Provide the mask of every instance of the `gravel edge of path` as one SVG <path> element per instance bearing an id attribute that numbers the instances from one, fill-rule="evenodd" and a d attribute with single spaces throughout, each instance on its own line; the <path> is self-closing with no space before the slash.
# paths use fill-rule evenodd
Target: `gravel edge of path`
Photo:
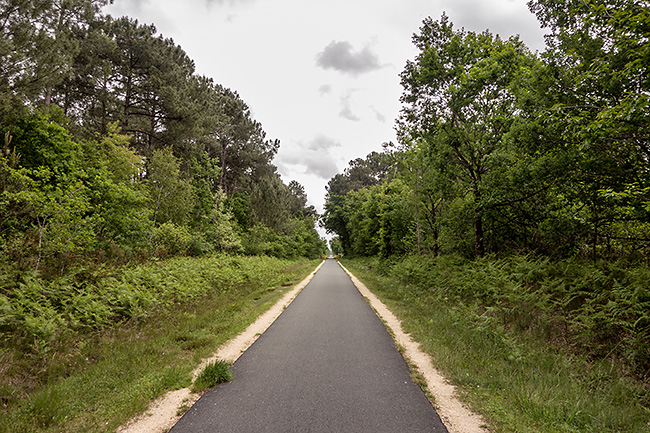
<path id="1" fill-rule="evenodd" d="M 435 408 L 449 433 L 487 433 L 489 430 L 485 421 L 482 416 L 472 411 L 456 397 L 456 388 L 445 379 L 435 368 L 429 355 L 420 350 L 419 343 L 415 342 L 402 328 L 401 323 L 393 313 L 359 280 L 339 262 L 339 266 L 345 271 L 361 294 L 368 302 L 375 312 L 391 332 L 396 344 L 402 349 L 403 356 L 413 365 L 425 380 L 427 390 L 435 399 Z"/>
<path id="2" fill-rule="evenodd" d="M 166 432 L 178 422 L 184 413 L 183 408 L 188 408 L 198 401 L 203 393 L 192 393 L 188 387 L 177 390 L 171 391 L 154 401 L 146 411 L 132 419 L 117 429 L 117 433 L 147 433 Z M 322 261 L 315 270 L 288 292 L 268 310 L 257 318 L 247 329 L 222 345 L 212 356 L 203 360 L 192 373 L 193 381 L 206 365 L 218 359 L 233 363 L 238 359 L 277 318 L 307 285 L 326 261 Z"/>

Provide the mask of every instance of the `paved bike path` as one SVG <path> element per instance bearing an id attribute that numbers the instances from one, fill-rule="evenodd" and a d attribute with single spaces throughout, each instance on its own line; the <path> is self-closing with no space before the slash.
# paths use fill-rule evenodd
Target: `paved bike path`
<path id="1" fill-rule="evenodd" d="M 233 365 L 234 380 L 208 391 L 183 417 L 169 433 L 304 432 L 413 432 L 447 433 L 446 429 L 422 391 L 410 378 L 409 369 L 382 323 L 335 260 L 329 259 L 305 288 L 269 328 Z"/>

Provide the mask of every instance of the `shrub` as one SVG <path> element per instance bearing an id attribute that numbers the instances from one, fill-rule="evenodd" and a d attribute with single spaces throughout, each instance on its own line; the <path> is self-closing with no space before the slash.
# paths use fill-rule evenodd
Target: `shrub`
<path id="1" fill-rule="evenodd" d="M 192 236 L 189 243 L 188 247 L 188 251 L 190 255 L 195 256 L 201 256 L 210 253 L 214 251 L 214 246 L 209 242 L 205 238 L 201 233 L 197 233 Z"/>
<path id="2" fill-rule="evenodd" d="M 493 317 L 506 327 L 532 333 L 597 359 L 615 357 L 623 361 L 629 370 L 645 380 L 650 367 L 650 290 L 648 285 L 650 270 L 645 265 L 631 266 L 627 263 L 594 262 L 577 259 L 556 261 L 525 256 L 514 256 L 500 259 L 487 257 L 471 261 L 455 256 L 412 256 L 399 259 L 377 261 L 367 260 L 365 264 L 400 280 L 414 296 L 431 296 L 437 299 L 476 308 L 480 315 Z"/>
<path id="3" fill-rule="evenodd" d="M 152 236 L 152 244 L 154 251 L 154 255 L 164 257 L 168 255 L 179 255 L 186 254 L 192 242 L 192 237 L 187 227 L 183 226 L 179 226 L 171 222 L 167 222 L 162 224 L 153 231 Z"/>

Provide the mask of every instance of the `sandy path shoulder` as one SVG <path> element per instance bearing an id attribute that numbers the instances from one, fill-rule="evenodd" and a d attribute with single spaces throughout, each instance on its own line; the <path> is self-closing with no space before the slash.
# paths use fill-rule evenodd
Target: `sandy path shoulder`
<path id="1" fill-rule="evenodd" d="M 404 356 L 414 363 L 419 372 L 425 379 L 429 391 L 434 397 L 437 412 L 450 433 L 488 433 L 485 422 L 481 416 L 471 411 L 456 398 L 456 391 L 433 366 L 430 356 L 420 350 L 418 343 L 412 340 L 410 336 L 402 330 L 401 323 L 393 313 L 360 281 L 340 263 L 339 264 L 344 270 L 348 274 L 359 291 L 369 302 L 378 315 L 391 330 L 398 345 L 404 348 Z"/>
<path id="2" fill-rule="evenodd" d="M 244 331 L 221 346 L 214 355 L 204 360 L 193 372 L 194 379 L 207 364 L 218 359 L 234 363 L 280 315 L 314 276 L 324 263 L 323 261 L 315 270 L 301 282 L 284 295 L 281 299 L 262 315 Z M 200 394 L 191 392 L 188 388 L 185 388 L 169 392 L 152 403 L 148 410 L 119 428 L 117 433 L 156 433 L 166 431 L 176 424 L 182 415 L 178 409 L 182 407 L 190 407 L 200 398 Z"/>

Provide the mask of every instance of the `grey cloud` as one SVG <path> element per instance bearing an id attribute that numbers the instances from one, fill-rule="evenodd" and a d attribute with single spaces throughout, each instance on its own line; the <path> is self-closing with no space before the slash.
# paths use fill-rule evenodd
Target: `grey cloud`
<path id="1" fill-rule="evenodd" d="M 285 167 L 291 166 L 295 169 L 300 170 L 306 174 L 311 174 L 321 178 L 327 180 L 339 172 L 335 158 L 329 153 L 329 149 L 342 146 L 339 142 L 329 137 L 323 135 L 319 135 L 307 143 L 299 143 L 295 151 L 286 156 L 282 156 L 278 165 Z"/>
<path id="2" fill-rule="evenodd" d="M 295 166 L 299 166 L 303 168 L 302 172 L 306 174 L 312 174 L 327 180 L 334 176 L 339 171 L 335 161 L 331 155 L 313 152 L 300 155 L 293 155 L 283 158 L 284 165 Z"/>
<path id="3" fill-rule="evenodd" d="M 341 98 L 341 105 L 342 107 L 339 115 L 344 118 L 351 121 L 360 121 L 361 119 L 352 111 L 352 107 L 351 98 L 353 91 L 351 91 L 346 95 Z"/>
<path id="4" fill-rule="evenodd" d="M 525 5 L 509 0 L 493 3 L 482 2 L 474 0 L 445 0 L 443 4 L 456 28 L 464 27 L 468 31 L 481 32 L 487 29 L 493 34 L 499 34 L 502 39 L 507 39 L 512 35 L 518 35 L 534 50 L 543 50 L 545 45 L 543 37 L 544 32 L 534 16 Z"/>
<path id="5" fill-rule="evenodd" d="M 339 114 L 341 118 L 342 117 L 348 120 L 357 122 L 361 120 L 360 118 L 353 113 L 349 104 L 345 105 L 344 104 Z"/>
<path id="6" fill-rule="evenodd" d="M 339 170 L 334 160 L 331 156 L 327 155 L 323 158 L 315 155 L 311 155 L 305 159 L 306 174 L 314 174 L 319 177 L 323 179 L 328 180 L 332 178 Z"/>
<path id="7" fill-rule="evenodd" d="M 332 91 L 332 86 L 328 84 L 324 84 L 318 88 L 318 90 L 321 96 L 328 94 L 330 94 Z"/>
<path id="8" fill-rule="evenodd" d="M 337 147 L 341 147 L 341 143 L 334 139 L 323 135 L 319 135 L 306 145 L 309 150 L 317 151 L 326 150 Z"/>
<path id="9" fill-rule="evenodd" d="M 386 123 L 386 117 L 380 112 L 375 108 L 373 106 L 372 108 L 375 114 L 376 119 L 381 123 Z"/>
<path id="10" fill-rule="evenodd" d="M 130 6 L 132 6 L 134 11 L 136 12 L 140 12 L 148 6 L 150 2 L 150 0 L 142 0 L 140 1 L 130 2 Z"/>
<path id="11" fill-rule="evenodd" d="M 376 54 L 372 52 L 368 46 L 364 47 L 361 51 L 354 52 L 352 45 L 346 41 L 339 42 L 333 40 L 324 50 L 317 55 L 317 65 L 325 69 L 332 69 L 337 71 L 355 76 L 365 73 L 380 69 L 382 67 Z"/>

